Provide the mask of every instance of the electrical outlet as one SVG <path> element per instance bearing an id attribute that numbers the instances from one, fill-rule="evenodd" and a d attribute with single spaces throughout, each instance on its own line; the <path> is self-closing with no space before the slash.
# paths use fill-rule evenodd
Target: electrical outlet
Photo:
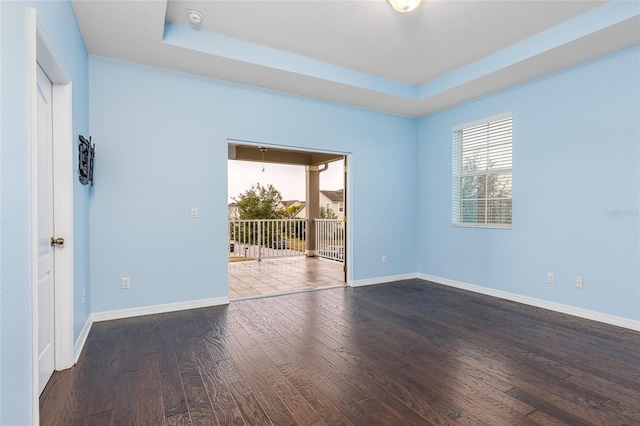
<path id="1" fill-rule="evenodd" d="M 575 280 L 575 287 L 581 289 L 583 288 L 583 278 L 581 277 L 576 277 Z"/>
<path id="2" fill-rule="evenodd" d="M 553 284 L 554 282 L 555 284 L 555 274 L 551 272 L 549 273 L 547 273 L 547 283 Z"/>
<path id="3" fill-rule="evenodd" d="M 130 287 L 130 278 L 128 277 L 123 277 L 121 281 L 121 285 L 123 289 L 129 289 Z"/>
<path id="4" fill-rule="evenodd" d="M 382 256 L 382 263 L 385 264 L 387 263 L 387 256 Z"/>
<path id="5" fill-rule="evenodd" d="M 197 218 L 198 216 L 198 208 L 194 207 L 192 208 L 191 209 L 190 214 L 191 218 Z"/>

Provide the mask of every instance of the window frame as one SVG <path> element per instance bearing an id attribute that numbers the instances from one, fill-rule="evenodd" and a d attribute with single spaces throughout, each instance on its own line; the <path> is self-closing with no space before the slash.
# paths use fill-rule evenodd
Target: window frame
<path id="1" fill-rule="evenodd" d="M 508 229 L 512 229 L 513 219 L 513 114 L 512 111 L 455 126 L 452 129 L 452 140 L 451 144 L 452 150 L 452 188 L 451 192 L 452 200 L 452 210 L 451 214 L 452 226 L 456 227 L 469 228 Z M 508 199 L 511 203 L 511 214 L 508 223 L 464 222 L 461 221 L 462 211 L 462 203 L 460 179 L 466 176 L 480 176 L 485 177 L 496 174 L 508 174 L 511 181 L 511 194 Z M 463 173 L 461 164 L 463 156 L 462 147 L 462 139 L 458 136 L 462 131 L 471 129 L 475 127 L 488 124 L 494 122 L 511 118 L 511 133 L 510 148 L 511 152 L 510 163 L 511 167 L 493 170 L 487 169 L 485 173 Z M 488 201 L 499 198 L 478 197 L 486 203 L 485 208 L 485 212 L 488 205 Z M 487 150 L 490 146 L 487 141 Z"/>

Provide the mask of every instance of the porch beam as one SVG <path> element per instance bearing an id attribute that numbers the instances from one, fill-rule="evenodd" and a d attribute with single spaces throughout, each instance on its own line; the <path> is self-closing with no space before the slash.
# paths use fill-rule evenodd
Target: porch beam
<path id="1" fill-rule="evenodd" d="M 306 216 L 308 221 L 306 231 L 307 236 L 306 240 L 307 244 L 306 251 L 306 257 L 315 257 L 316 239 L 315 218 L 319 218 L 319 177 L 320 171 L 318 165 L 310 165 L 305 167 L 306 181 Z"/>
<path id="2" fill-rule="evenodd" d="M 332 162 L 343 158 L 344 156 L 330 153 L 307 152 L 281 149 L 268 147 L 264 154 L 264 160 L 263 155 L 258 146 L 234 145 L 230 144 L 228 152 L 228 160 L 235 160 L 272 163 L 306 166 L 309 165 L 319 165 Z"/>

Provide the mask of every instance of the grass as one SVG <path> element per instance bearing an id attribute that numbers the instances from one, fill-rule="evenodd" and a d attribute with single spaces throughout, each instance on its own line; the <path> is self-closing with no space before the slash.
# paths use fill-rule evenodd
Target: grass
<path id="1" fill-rule="evenodd" d="M 243 257 L 229 256 L 229 261 L 230 263 L 243 262 L 257 260 L 254 258 L 247 258 Z"/>
<path id="2" fill-rule="evenodd" d="M 304 240 L 296 239 L 292 238 L 288 238 L 287 240 L 286 238 L 286 248 L 304 252 L 306 249 L 306 241 Z"/>

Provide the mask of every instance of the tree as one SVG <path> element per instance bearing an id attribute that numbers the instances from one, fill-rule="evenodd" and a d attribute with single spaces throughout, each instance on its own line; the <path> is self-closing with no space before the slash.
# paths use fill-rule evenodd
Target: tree
<path id="1" fill-rule="evenodd" d="M 512 209 L 512 194 L 511 175 L 503 173 L 490 173 L 495 165 L 490 159 L 486 168 L 479 166 L 480 160 L 475 156 L 466 159 L 466 163 L 463 165 L 460 185 L 461 207 L 461 220 L 482 223 L 511 223 Z"/>
<path id="2" fill-rule="evenodd" d="M 239 220 L 274 219 L 281 219 L 286 217 L 286 212 L 277 208 L 278 203 L 282 200 L 281 193 L 274 187 L 270 184 L 263 186 L 258 183 L 232 199 L 237 203 Z M 279 227 L 275 224 L 271 222 L 267 223 L 262 223 L 258 222 L 257 226 L 244 223 L 238 223 L 234 222 L 230 224 L 230 233 L 231 239 L 247 244 L 273 245 L 282 241 L 283 236 Z"/>
<path id="3" fill-rule="evenodd" d="M 337 216 L 334 211 L 330 208 L 321 207 L 319 211 L 319 218 L 322 219 L 337 219 Z"/>
<path id="4" fill-rule="evenodd" d="M 270 184 L 263 186 L 258 183 L 232 199 L 237 203 L 239 215 L 239 219 L 245 220 L 256 219 L 280 219 L 286 217 L 286 212 L 282 210 L 277 209 L 277 205 L 282 199 L 281 193 L 274 187 Z"/>
<path id="5" fill-rule="evenodd" d="M 296 205 L 292 205 L 284 209 L 286 218 L 291 219 L 295 218 L 296 215 L 304 208 L 304 204 L 298 204 Z"/>

